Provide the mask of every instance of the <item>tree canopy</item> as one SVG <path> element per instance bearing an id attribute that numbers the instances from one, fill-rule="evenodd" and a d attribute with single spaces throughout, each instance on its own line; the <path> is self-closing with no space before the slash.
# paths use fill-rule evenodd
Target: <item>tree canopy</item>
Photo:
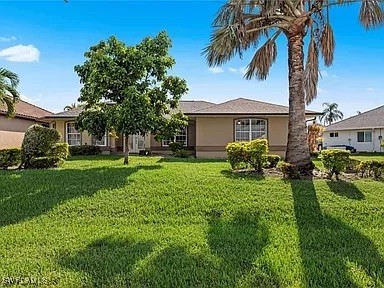
<path id="1" fill-rule="evenodd" d="M 175 64 L 175 60 L 168 54 L 172 42 L 165 32 L 160 32 L 155 38 L 147 37 L 139 44 L 132 46 L 128 46 L 114 37 L 93 46 L 84 54 L 86 59 L 84 64 L 75 66 L 75 70 L 80 78 L 80 82 L 83 86 L 78 101 L 84 104 L 84 108 L 77 120 L 78 127 L 99 138 L 103 137 L 106 131 L 113 131 L 117 134 L 122 133 L 126 137 L 125 146 L 126 152 L 125 163 L 128 163 L 128 136 L 134 134 L 144 135 L 149 132 L 156 134 L 158 138 L 174 135 L 181 126 L 187 125 L 186 118 L 178 108 L 179 99 L 187 92 L 187 85 L 185 80 L 175 76 L 168 75 L 168 71 Z"/>

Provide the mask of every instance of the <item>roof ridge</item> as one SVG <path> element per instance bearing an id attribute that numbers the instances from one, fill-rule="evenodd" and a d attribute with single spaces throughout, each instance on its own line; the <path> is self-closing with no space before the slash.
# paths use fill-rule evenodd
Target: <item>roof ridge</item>
<path id="1" fill-rule="evenodd" d="M 54 113 L 46 109 L 31 103 L 21 99 L 17 100 L 25 103 L 34 107 L 42 110 L 49 113 L 54 114 Z"/>
<path id="2" fill-rule="evenodd" d="M 327 126 L 326 126 L 327 128 L 340 123 L 344 122 L 353 118 L 355 118 L 363 115 L 374 111 L 379 109 L 384 108 L 384 105 L 381 105 L 381 106 L 374 108 L 370 110 L 368 110 L 359 114 L 351 116 L 345 119 L 338 121 Z"/>

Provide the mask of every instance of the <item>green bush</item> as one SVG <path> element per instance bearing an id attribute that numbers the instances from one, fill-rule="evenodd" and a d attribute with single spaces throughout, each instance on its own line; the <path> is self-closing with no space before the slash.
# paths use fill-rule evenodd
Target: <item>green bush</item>
<path id="1" fill-rule="evenodd" d="M 376 180 L 381 179 L 384 174 L 384 162 L 382 161 L 364 161 L 359 164 L 359 172 L 361 177 L 372 177 Z"/>
<path id="2" fill-rule="evenodd" d="M 349 162 L 350 152 L 346 150 L 337 149 L 334 149 L 330 150 L 323 150 L 321 153 L 321 158 L 325 168 L 328 170 L 328 175 L 330 179 L 334 174 L 337 180 L 338 180 L 341 172 L 344 172 Z"/>
<path id="3" fill-rule="evenodd" d="M 50 150 L 60 139 L 60 133 L 56 129 L 44 127 L 36 124 L 28 128 L 25 134 L 22 144 L 21 152 L 21 156 L 22 164 L 24 168 L 28 168 L 30 163 L 31 159 L 35 157 L 43 157 L 47 155 Z"/>
<path id="4" fill-rule="evenodd" d="M 346 166 L 345 172 L 350 173 L 358 173 L 359 171 L 359 166 L 361 162 L 361 161 L 354 159 L 349 159 L 349 160 Z"/>
<path id="5" fill-rule="evenodd" d="M 226 147 L 227 157 L 232 169 L 237 169 L 239 168 L 246 163 L 245 160 L 246 148 L 247 142 L 231 142 L 233 143 L 228 143 Z"/>
<path id="6" fill-rule="evenodd" d="M 69 147 L 67 143 L 56 143 L 50 150 L 47 154 L 49 156 L 51 156 L 63 159 L 67 159 L 69 154 Z"/>
<path id="7" fill-rule="evenodd" d="M 21 149 L 19 148 L 14 148 L 12 149 L 6 149 L 0 150 L 0 168 L 6 169 L 9 167 L 16 166 L 20 164 L 21 160 Z"/>
<path id="8" fill-rule="evenodd" d="M 269 155 L 264 156 L 265 158 L 265 162 L 264 167 L 267 168 L 276 168 L 278 164 L 281 159 L 282 158 L 278 155 L 269 154 Z"/>
<path id="9" fill-rule="evenodd" d="M 178 150 L 174 153 L 175 158 L 176 157 L 181 158 L 188 158 L 189 156 L 189 152 L 185 149 L 180 149 Z"/>
<path id="10" fill-rule="evenodd" d="M 63 159 L 57 157 L 51 156 L 47 157 L 35 157 L 30 160 L 29 168 L 34 169 L 40 169 L 55 168 L 61 166 L 64 161 Z"/>
<path id="11" fill-rule="evenodd" d="M 256 171 L 261 172 L 266 159 L 265 157 L 268 152 L 268 141 L 265 139 L 256 139 L 247 143 L 245 147 L 246 155 L 246 162 L 252 166 Z"/>
<path id="12" fill-rule="evenodd" d="M 173 155 L 179 150 L 180 150 L 184 149 L 184 145 L 182 143 L 176 142 L 172 142 L 168 144 L 170 145 L 169 146 L 173 154 Z"/>
<path id="13" fill-rule="evenodd" d="M 80 146 L 69 146 L 69 153 L 71 156 L 88 155 L 97 155 L 101 154 L 101 150 L 99 146 L 87 145 L 84 145 Z"/>
<path id="14" fill-rule="evenodd" d="M 312 151 L 314 152 L 310 152 L 311 157 L 318 158 L 320 154 L 320 152 L 316 151 Z"/>
<path id="15" fill-rule="evenodd" d="M 300 174 L 299 170 L 295 165 L 285 162 L 284 162 L 279 165 L 279 166 L 284 176 L 284 178 L 293 179 L 300 179 Z"/>

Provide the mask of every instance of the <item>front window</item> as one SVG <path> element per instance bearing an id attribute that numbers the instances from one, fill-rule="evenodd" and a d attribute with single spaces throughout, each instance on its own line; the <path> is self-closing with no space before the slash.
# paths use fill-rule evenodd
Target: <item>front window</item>
<path id="1" fill-rule="evenodd" d="M 169 146 L 170 143 L 174 142 L 184 144 L 182 145 L 187 146 L 187 129 L 186 127 L 182 127 L 174 137 L 172 138 L 162 140 L 162 146 Z"/>
<path id="2" fill-rule="evenodd" d="M 338 132 L 331 132 L 330 135 L 331 138 L 338 137 L 338 135 L 339 137 Z"/>
<path id="3" fill-rule="evenodd" d="M 357 142 L 372 142 L 372 131 L 359 131 L 361 132 L 357 132 Z"/>
<path id="4" fill-rule="evenodd" d="M 267 138 L 267 121 L 263 119 L 258 119 L 253 118 L 249 119 L 240 119 L 236 120 L 235 129 L 235 141 L 249 141 L 254 139 L 263 138 Z"/>
<path id="5" fill-rule="evenodd" d="M 79 131 L 75 128 L 75 123 L 73 122 L 70 122 L 66 123 L 66 136 L 67 142 L 69 146 L 77 146 L 81 145 L 81 135 Z"/>
<path id="6" fill-rule="evenodd" d="M 92 145 L 97 146 L 106 146 L 107 144 L 107 136 L 105 133 L 101 140 L 98 140 L 96 137 L 92 136 Z"/>

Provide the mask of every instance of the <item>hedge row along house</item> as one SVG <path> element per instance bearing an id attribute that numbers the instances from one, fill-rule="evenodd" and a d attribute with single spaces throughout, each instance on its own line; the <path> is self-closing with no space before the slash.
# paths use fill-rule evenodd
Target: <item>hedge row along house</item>
<path id="1" fill-rule="evenodd" d="M 280 105 L 242 98 L 237 99 L 217 104 L 205 101 L 180 101 L 180 110 L 189 117 L 188 126 L 184 128 L 172 139 L 167 139 L 160 142 L 155 141 L 154 135 L 130 135 L 130 152 L 137 153 L 141 150 L 148 149 L 157 154 L 170 154 L 169 142 L 180 142 L 198 158 L 226 158 L 225 146 L 230 142 L 237 141 L 246 141 L 258 138 L 268 139 L 270 152 L 284 156 L 286 151 L 288 131 L 288 107 Z M 64 141 L 71 145 L 99 145 L 105 154 L 123 152 L 123 139 L 121 135 L 116 138 L 110 137 L 107 133 L 100 142 L 86 132 L 77 131 L 75 127 L 75 119 L 82 110 L 81 106 L 70 110 L 47 116 L 43 119 L 50 122 L 50 127 L 56 128 L 62 135 Z M 313 119 L 322 113 L 307 110 L 306 115 L 308 120 Z"/>
<path id="2" fill-rule="evenodd" d="M 7 111 L 5 106 L 0 104 L 0 149 L 16 148 L 21 146 L 24 136 L 25 131 L 31 126 L 35 124 L 40 124 L 45 126 L 49 126 L 49 120 L 44 118 L 54 115 L 51 112 L 22 100 L 19 100 L 15 107 L 15 117 L 13 118 L 7 119 L 5 115 Z"/>

